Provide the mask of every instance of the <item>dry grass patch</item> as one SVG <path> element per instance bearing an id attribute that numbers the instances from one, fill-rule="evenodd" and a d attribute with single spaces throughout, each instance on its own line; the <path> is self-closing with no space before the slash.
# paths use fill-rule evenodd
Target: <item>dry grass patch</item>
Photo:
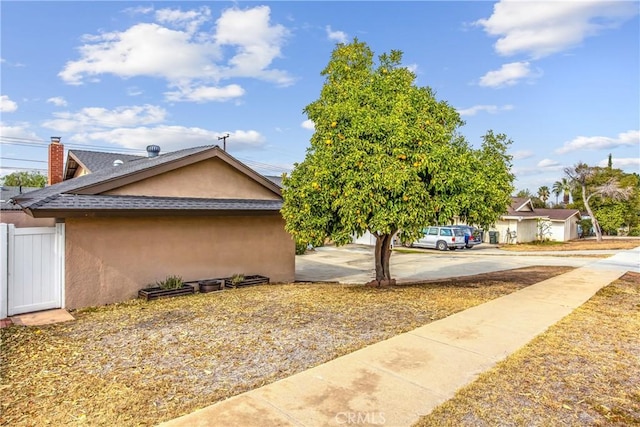
<path id="1" fill-rule="evenodd" d="M 374 343 L 570 270 L 565 267 L 534 267 L 426 284 L 379 289 L 362 286 L 315 284 L 270 285 L 147 302 L 140 300 L 73 313 L 77 321 L 42 327 L 13 327 L 2 329 L 0 424 L 16 426 L 75 424 L 81 422 L 97 425 L 123 426 L 150 425 L 179 416 L 218 401 L 288 376 Z"/>
<path id="2" fill-rule="evenodd" d="M 633 249 L 640 246 L 640 239 L 606 239 L 600 242 L 593 239 L 583 239 L 565 242 L 520 243 L 513 245 L 500 245 L 499 248 L 503 250 L 516 252 L 525 251 L 566 251 L 589 250 L 620 250 Z"/>
<path id="3" fill-rule="evenodd" d="M 604 288 L 589 301 L 520 350 L 456 394 L 454 398 L 446 402 L 420 421 L 415 427 L 440 426 L 513 426 L 528 425 L 551 426 L 569 426 L 640 425 L 640 349 L 638 332 L 640 328 L 640 273 L 628 273 L 619 280 Z"/>

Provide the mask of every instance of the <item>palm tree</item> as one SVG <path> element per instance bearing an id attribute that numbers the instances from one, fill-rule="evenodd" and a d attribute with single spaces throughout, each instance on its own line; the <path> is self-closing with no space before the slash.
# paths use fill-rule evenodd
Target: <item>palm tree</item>
<path id="1" fill-rule="evenodd" d="M 552 191 L 555 196 L 556 199 L 555 204 L 557 207 L 558 203 L 558 198 L 561 193 L 562 193 L 562 190 L 560 186 L 560 182 L 559 181 L 555 181 L 552 187 Z"/>
<path id="2" fill-rule="evenodd" d="M 560 193 L 563 193 L 563 203 L 565 206 L 569 203 L 570 197 L 570 193 L 572 189 L 572 185 L 571 180 L 566 177 L 562 177 L 560 181 L 556 181 L 553 185 L 553 191 L 556 196 L 556 199 Z M 557 199 L 556 200 L 557 205 Z"/>
<path id="3" fill-rule="evenodd" d="M 550 193 L 550 191 L 548 187 L 546 186 L 541 186 L 538 190 L 538 196 L 542 201 L 546 208 L 546 203 L 549 197 Z"/>

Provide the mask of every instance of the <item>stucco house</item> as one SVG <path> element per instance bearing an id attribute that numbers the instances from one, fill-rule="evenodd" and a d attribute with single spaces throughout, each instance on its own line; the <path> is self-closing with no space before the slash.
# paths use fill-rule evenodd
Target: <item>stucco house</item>
<path id="1" fill-rule="evenodd" d="M 580 212 L 575 209 L 556 209 L 536 208 L 536 212 L 545 215 L 550 226 L 549 231 L 548 238 L 553 241 L 567 241 L 577 239 L 579 238 L 578 227 L 578 223 L 582 218 Z"/>
<path id="2" fill-rule="evenodd" d="M 2 186 L 0 188 L 0 223 L 14 224 L 18 228 L 31 227 L 50 227 L 55 225 L 55 219 L 49 218 L 34 218 L 25 213 L 19 206 L 12 203 L 11 199 L 28 192 L 38 190 L 39 187 L 3 186 Z"/>
<path id="3" fill-rule="evenodd" d="M 546 237 L 554 241 L 566 241 L 579 238 L 577 224 L 581 217 L 579 211 L 574 209 L 557 209 L 535 208 L 530 198 L 523 198 L 513 197 L 507 212 L 500 217 L 492 231 L 498 231 L 499 243 L 523 243 L 536 241 L 539 233 L 538 228 L 539 221 L 546 223 L 548 231 Z M 484 233 L 486 238 L 489 233 Z"/>
<path id="4" fill-rule="evenodd" d="M 295 247 L 293 239 L 284 229 L 284 221 L 280 213 L 282 202 L 281 188 L 278 184 L 248 167 L 217 146 L 196 147 L 159 155 L 160 147 L 149 145 L 147 157 L 73 150 L 69 152 L 65 166 L 55 161 L 62 146 L 58 140 L 50 145 L 50 176 L 61 181 L 42 189 L 14 196 L 12 201 L 32 218 L 53 220 L 64 225 L 64 277 L 62 306 L 69 309 L 113 303 L 135 297 L 141 288 L 172 275 L 177 275 L 188 281 L 230 276 L 235 273 L 266 275 L 273 282 L 293 282 L 295 271 Z"/>

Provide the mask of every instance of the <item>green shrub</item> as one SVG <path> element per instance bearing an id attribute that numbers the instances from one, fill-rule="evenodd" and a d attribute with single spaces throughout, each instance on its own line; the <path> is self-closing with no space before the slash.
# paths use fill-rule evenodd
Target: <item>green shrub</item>
<path id="1" fill-rule="evenodd" d="M 632 227 L 629 231 L 628 236 L 640 236 L 640 226 L 636 226 L 638 227 Z"/>
<path id="2" fill-rule="evenodd" d="M 239 273 L 235 273 L 231 278 L 231 281 L 234 286 L 236 286 L 242 282 L 243 282 L 245 278 L 243 274 Z"/>
<path id="3" fill-rule="evenodd" d="M 156 285 L 157 286 L 163 289 L 169 290 L 172 289 L 177 289 L 182 288 L 184 283 L 181 277 L 179 276 L 168 276 L 165 280 L 157 282 Z"/>
<path id="4" fill-rule="evenodd" d="M 298 242 L 296 245 L 295 251 L 296 255 L 301 255 L 305 254 L 307 248 L 307 244 L 305 243 Z"/>

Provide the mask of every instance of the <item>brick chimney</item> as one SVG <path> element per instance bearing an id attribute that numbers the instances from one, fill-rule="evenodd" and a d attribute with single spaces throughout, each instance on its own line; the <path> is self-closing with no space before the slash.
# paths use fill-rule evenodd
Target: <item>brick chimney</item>
<path id="1" fill-rule="evenodd" d="M 52 185 L 63 181 L 64 159 L 64 145 L 60 143 L 61 137 L 51 137 L 51 142 L 49 146 L 48 161 L 48 185 Z"/>

